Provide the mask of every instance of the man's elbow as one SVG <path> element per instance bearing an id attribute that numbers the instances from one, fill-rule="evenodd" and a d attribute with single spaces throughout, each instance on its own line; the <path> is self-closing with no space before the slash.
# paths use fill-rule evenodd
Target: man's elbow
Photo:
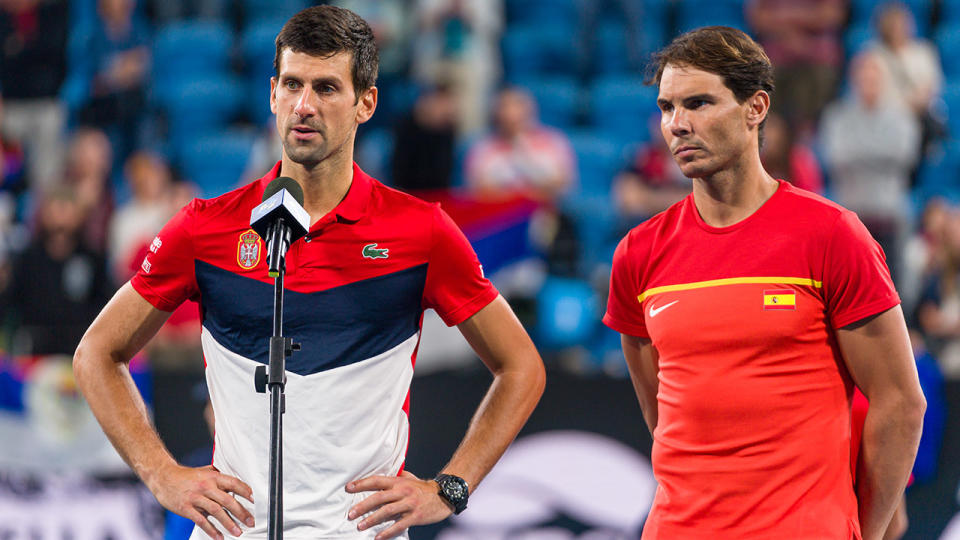
<path id="1" fill-rule="evenodd" d="M 902 396 L 897 405 L 896 409 L 903 425 L 916 435 L 918 440 L 922 430 L 924 417 L 927 405 L 926 400 L 922 392 L 918 390 L 907 395 Z"/>

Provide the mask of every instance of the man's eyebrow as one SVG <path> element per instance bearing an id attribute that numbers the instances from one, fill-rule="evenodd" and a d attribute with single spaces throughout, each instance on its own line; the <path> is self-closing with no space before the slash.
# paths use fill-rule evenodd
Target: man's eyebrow
<path id="1" fill-rule="evenodd" d="M 310 80 L 313 86 L 322 85 L 328 85 L 326 84 L 337 86 L 343 83 L 341 81 L 338 77 L 329 77 L 321 77 Z"/>
<path id="2" fill-rule="evenodd" d="M 682 101 L 705 100 L 711 101 L 715 99 L 713 95 L 709 93 L 700 93 L 702 94 L 697 94 L 689 96 L 684 97 Z"/>

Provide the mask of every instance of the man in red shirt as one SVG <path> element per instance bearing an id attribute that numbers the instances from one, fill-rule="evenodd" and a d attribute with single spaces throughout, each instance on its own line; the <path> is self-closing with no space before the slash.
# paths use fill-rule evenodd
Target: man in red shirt
<path id="1" fill-rule="evenodd" d="M 737 29 L 710 26 L 680 36 L 656 56 L 662 133 L 683 174 L 693 180 L 693 194 L 629 232 L 614 254 L 609 305 L 603 322 L 622 334 L 622 345 L 645 419 L 654 439 L 652 461 L 659 486 L 643 539 L 880 539 L 901 496 L 916 452 L 925 407 L 902 314 L 881 250 L 853 212 L 766 174 L 759 157 L 759 140 L 773 88 L 772 67 L 762 48 Z M 850 470 L 850 403 L 854 382 L 870 400 L 861 447 L 863 467 L 855 493 Z"/>

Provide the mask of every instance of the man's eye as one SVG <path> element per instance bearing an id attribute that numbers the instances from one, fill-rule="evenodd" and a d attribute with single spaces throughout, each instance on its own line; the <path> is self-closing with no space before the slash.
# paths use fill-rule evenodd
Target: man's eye
<path id="1" fill-rule="evenodd" d="M 323 93 L 335 93 L 337 89 L 332 86 L 328 85 L 325 85 L 321 87 L 320 92 Z"/>
<path id="2" fill-rule="evenodd" d="M 689 103 L 689 107 L 687 108 L 693 109 L 697 109 L 706 104 L 707 104 L 707 101 L 703 100 L 694 100 Z"/>
<path id="3" fill-rule="evenodd" d="M 291 80 L 287 80 L 285 83 L 286 88 L 293 90 L 297 89 L 299 87 L 299 83 L 297 81 Z"/>

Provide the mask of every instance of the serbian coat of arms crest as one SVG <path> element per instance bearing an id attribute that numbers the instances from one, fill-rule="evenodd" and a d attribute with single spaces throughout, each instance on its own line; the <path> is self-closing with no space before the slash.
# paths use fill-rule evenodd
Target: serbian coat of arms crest
<path id="1" fill-rule="evenodd" d="M 251 228 L 240 235 L 237 247 L 237 261 L 240 267 L 244 269 L 251 269 L 257 266 L 261 259 L 262 247 L 262 241 L 259 235 Z"/>

